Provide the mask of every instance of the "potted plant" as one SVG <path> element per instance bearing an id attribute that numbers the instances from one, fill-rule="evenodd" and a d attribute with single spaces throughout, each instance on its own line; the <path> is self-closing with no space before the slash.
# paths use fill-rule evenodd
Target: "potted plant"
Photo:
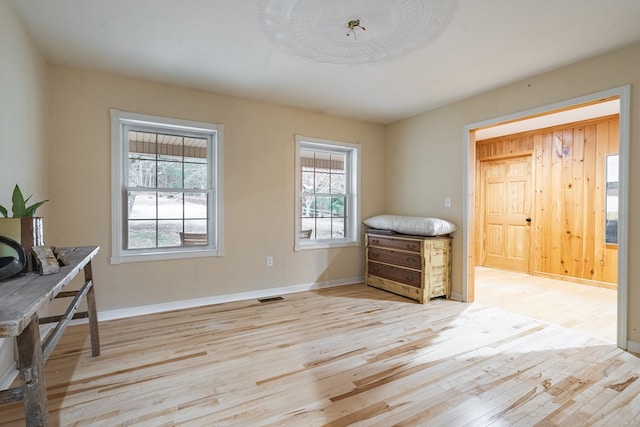
<path id="1" fill-rule="evenodd" d="M 32 196 L 30 196 L 25 199 L 22 192 L 16 183 L 12 196 L 11 218 L 6 207 L 0 205 L 0 214 L 5 218 L 0 218 L 0 236 L 4 236 L 19 242 L 29 254 L 33 246 L 40 246 L 44 244 L 43 233 L 43 221 L 41 217 L 34 217 L 36 210 L 49 200 L 45 200 L 26 206 Z M 31 270 L 31 257 L 29 257 L 29 270 Z"/>

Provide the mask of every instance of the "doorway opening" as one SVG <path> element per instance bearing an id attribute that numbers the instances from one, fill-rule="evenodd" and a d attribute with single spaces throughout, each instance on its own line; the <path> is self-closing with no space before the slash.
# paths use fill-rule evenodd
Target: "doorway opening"
<path id="1" fill-rule="evenodd" d="M 503 270 L 508 274 L 523 274 L 516 281 L 523 282 L 525 277 L 531 277 L 530 282 L 561 280 L 567 289 L 575 285 L 584 289 L 601 287 L 605 291 L 609 282 L 615 293 L 615 342 L 619 348 L 627 348 L 626 312 L 627 288 L 627 217 L 629 100 L 630 88 L 626 86 L 470 125 L 465 128 L 465 149 L 467 161 L 464 215 L 466 222 L 463 238 L 463 300 L 469 302 L 476 300 L 477 290 L 483 289 L 486 277 Z M 619 113 L 614 115 L 610 111 L 586 118 L 559 118 L 560 122 L 549 124 L 556 114 L 565 115 L 584 113 L 583 108 L 597 109 L 613 102 Z M 591 120 L 595 123 L 602 116 L 616 120 L 608 124 L 616 131 L 604 136 L 602 127 L 576 125 L 575 134 L 562 124 Z M 524 292 L 522 286 L 511 299 L 526 303 L 545 298 L 541 290 Z M 618 177 L 615 183 L 607 177 L 608 155 L 614 156 L 618 164 Z M 599 148 L 582 142 L 596 138 L 614 140 L 616 144 L 609 147 L 606 142 Z M 527 136 L 520 139 L 495 136 L 497 132 Z M 562 216 L 558 211 L 575 207 L 576 212 Z M 619 209 L 607 216 L 616 197 Z M 565 297 L 546 295 L 556 301 Z M 488 139 L 492 144 L 475 144 Z M 572 166 L 580 173 L 571 175 Z M 585 136 L 584 131 L 600 133 Z M 569 291 L 567 304 L 572 304 Z M 528 124 L 530 129 L 517 128 Z M 546 129 L 537 134 L 534 129 Z M 585 156 L 584 147 L 591 151 Z M 578 256 L 580 250 L 588 255 Z"/>

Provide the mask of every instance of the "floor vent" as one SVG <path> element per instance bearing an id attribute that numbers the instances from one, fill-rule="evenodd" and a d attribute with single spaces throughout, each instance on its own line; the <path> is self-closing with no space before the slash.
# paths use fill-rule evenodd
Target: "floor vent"
<path id="1" fill-rule="evenodd" d="M 271 302 L 280 301 L 284 300 L 284 298 L 280 296 L 274 296 L 276 297 L 272 297 L 259 299 L 257 300 L 261 303 L 267 303 Z"/>

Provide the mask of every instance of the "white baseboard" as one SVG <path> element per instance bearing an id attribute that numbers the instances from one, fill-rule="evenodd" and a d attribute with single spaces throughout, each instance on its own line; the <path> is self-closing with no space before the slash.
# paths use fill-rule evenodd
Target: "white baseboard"
<path id="1" fill-rule="evenodd" d="M 316 283 L 305 284 L 238 293 L 193 299 L 183 300 L 157 304 L 103 311 L 98 311 L 98 317 L 99 321 L 105 321 L 169 311 L 237 301 L 263 298 L 286 294 L 358 283 L 363 283 L 364 277 L 355 277 L 357 278 L 345 279 Z"/>
<path id="2" fill-rule="evenodd" d="M 17 376 L 18 374 L 17 366 L 16 362 L 13 362 L 6 366 L 6 367 L 3 371 L 0 376 L 0 390 L 5 390 L 9 388 Z"/>
<path id="3" fill-rule="evenodd" d="M 4 390 L 10 387 L 18 375 L 19 373 L 14 355 L 15 355 L 14 340 L 9 338 L 0 340 L 0 358 L 3 362 L 0 367 L 0 390 Z M 43 340 L 54 327 L 54 325 L 49 324 L 47 325 L 40 325 L 40 334 Z"/>
<path id="4" fill-rule="evenodd" d="M 450 295 L 450 299 L 456 301 L 463 301 L 462 296 L 462 294 L 452 292 Z"/>
<path id="5" fill-rule="evenodd" d="M 640 343 L 629 340 L 627 342 L 627 351 L 635 353 L 640 354 Z"/>

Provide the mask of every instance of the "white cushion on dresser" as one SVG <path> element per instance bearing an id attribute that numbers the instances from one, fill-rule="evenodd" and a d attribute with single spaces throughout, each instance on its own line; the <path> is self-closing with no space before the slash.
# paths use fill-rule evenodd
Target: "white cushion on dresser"
<path id="1" fill-rule="evenodd" d="M 437 236 L 449 234 L 457 230 L 456 225 L 446 220 L 437 218 L 409 216 L 391 215 L 378 215 L 366 219 L 362 222 L 370 227 L 377 229 L 394 231 L 398 233 L 421 236 Z"/>

